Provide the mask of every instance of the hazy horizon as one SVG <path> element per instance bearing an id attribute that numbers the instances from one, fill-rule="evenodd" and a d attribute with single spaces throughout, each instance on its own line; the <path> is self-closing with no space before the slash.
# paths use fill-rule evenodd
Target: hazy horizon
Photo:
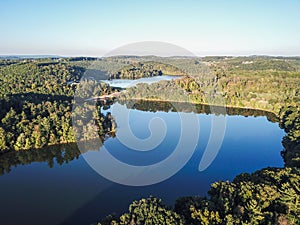
<path id="1" fill-rule="evenodd" d="M 299 55 L 267 55 L 265 54 L 237 55 L 194 55 L 196 56 L 180 55 L 165 56 L 155 55 L 127 55 L 127 54 L 108 56 L 102 56 L 82 55 L 68 55 L 48 54 L 0 54 L 0 58 L 10 57 L 29 58 L 31 57 L 36 58 L 58 57 L 60 58 L 85 57 L 97 58 L 116 57 L 165 57 L 189 57 L 193 58 L 194 57 L 201 57 L 199 58 L 206 57 L 280 57 L 289 58 L 296 57 L 300 57 L 300 53 Z"/>
<path id="2" fill-rule="evenodd" d="M 283 56 L 300 56 L 300 0 L 278 0 L 229 1 L 215 0 L 159 1 L 138 1 L 134 0 L 122 1 L 118 0 L 104 1 L 89 0 L 85 1 L 73 1 L 69 0 L 63 1 L 13 0 L 0 2 L 0 21 L 2 32 L 0 39 L 0 55 L 50 55 L 102 57 L 116 48 L 133 43 L 147 41 L 157 41 L 174 44 L 188 50 L 198 56 L 239 56 L 260 55 Z"/>

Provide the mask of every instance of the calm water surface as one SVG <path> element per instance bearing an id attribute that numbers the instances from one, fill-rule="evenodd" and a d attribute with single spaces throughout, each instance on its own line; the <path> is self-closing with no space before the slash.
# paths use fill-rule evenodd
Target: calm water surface
<path id="1" fill-rule="evenodd" d="M 134 80 L 128 79 L 121 79 L 105 80 L 101 80 L 104 82 L 108 84 L 112 87 L 126 88 L 134 86 L 140 83 L 145 83 L 149 84 L 161 81 L 168 81 L 173 79 L 177 79 L 181 77 L 182 76 L 163 75 L 161 76 L 156 76 L 148 78 L 142 78 Z"/>
<path id="2" fill-rule="evenodd" d="M 89 224 L 96 221 L 106 215 L 114 212 L 118 213 L 126 211 L 131 201 L 151 195 L 163 198 L 164 202 L 172 205 L 178 196 L 193 195 L 206 195 L 211 183 L 220 180 L 231 180 L 237 175 L 243 172 L 251 172 L 268 166 L 277 167 L 282 167 L 284 163 L 279 153 L 282 149 L 281 142 L 284 132 L 279 128 L 278 123 L 269 122 L 266 116 L 260 116 L 226 115 L 227 127 L 224 140 L 219 153 L 209 168 L 202 172 L 198 172 L 198 165 L 206 146 L 210 133 L 212 114 L 196 113 L 200 123 L 200 133 L 197 147 L 191 159 L 180 171 L 170 178 L 160 183 L 144 187 L 133 187 L 117 184 L 107 180 L 96 173 L 86 162 L 84 158 L 96 156 L 99 152 L 94 150 L 81 154 L 75 149 L 65 146 L 61 149 L 68 149 L 61 154 L 53 152 L 49 157 L 43 153 L 27 153 L 26 160 L 19 156 L 18 161 L 5 159 L 6 155 L 0 157 L 3 168 L 11 168 L 10 172 L 4 172 L 0 177 L 0 224 L 29 224 L 33 225 L 48 224 Z M 162 160 L 172 153 L 180 134 L 180 121 L 176 112 L 166 112 L 162 111 L 150 112 L 146 107 L 141 110 L 131 109 L 129 116 L 129 124 L 133 134 L 142 139 L 147 138 L 150 134 L 148 127 L 149 121 L 156 117 L 162 118 L 168 130 L 162 143 L 152 151 L 141 153 L 128 148 L 121 143 L 118 138 L 118 130 L 116 138 L 108 138 L 103 144 L 115 158 L 133 165 L 148 165 Z M 125 104 L 116 103 L 120 107 L 128 110 Z M 109 110 L 114 115 L 113 105 Z M 61 157 L 70 158 L 70 160 L 62 160 Z M 78 158 L 72 156 L 72 150 Z M 29 165 L 28 161 L 33 161 Z"/>

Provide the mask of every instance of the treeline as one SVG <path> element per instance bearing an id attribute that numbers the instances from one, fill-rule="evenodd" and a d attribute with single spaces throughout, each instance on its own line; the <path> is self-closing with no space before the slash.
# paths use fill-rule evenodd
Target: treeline
<path id="1" fill-rule="evenodd" d="M 108 133 L 114 132 L 116 125 L 113 118 L 109 113 L 105 115 L 101 113 L 101 103 L 100 101 L 96 107 L 93 103 L 91 109 L 85 112 L 79 111 L 75 108 L 73 112 L 73 117 L 74 121 L 72 121 L 72 105 L 71 100 L 57 100 L 52 101 L 46 100 L 39 103 L 27 102 L 14 104 L 1 120 L 0 127 L 0 147 L 1 151 L 17 150 L 25 150 L 41 148 L 50 145 L 55 145 L 65 143 L 72 143 L 78 141 L 86 141 L 94 138 L 98 138 Z M 92 118 L 89 122 L 85 123 L 83 118 Z M 92 131 L 96 131 L 97 136 L 91 134 Z M 40 97 L 35 94 L 34 97 L 40 99 L 44 97 Z M 17 97 L 19 101 L 23 99 L 21 96 L 21 98 Z M 11 104 L 15 101 L 11 101 L 7 104 Z"/>
<path id="2" fill-rule="evenodd" d="M 236 177 L 232 182 L 226 181 L 220 181 L 212 184 L 208 198 L 196 197 L 182 197 L 177 200 L 175 206 L 171 208 L 162 204 L 160 200 L 151 197 L 133 202 L 128 212 L 120 216 L 108 216 L 99 224 L 175 224 L 208 225 L 212 224 L 229 225 L 247 224 L 252 225 L 281 224 L 294 225 L 300 224 L 300 117 L 299 100 L 300 88 L 299 59 L 272 59 L 260 57 L 246 58 L 217 58 L 213 57 L 209 60 L 205 59 L 213 74 L 209 74 L 206 78 L 201 75 L 184 77 L 182 79 L 148 85 L 141 85 L 128 89 L 122 98 L 128 100 L 133 98 L 154 100 L 173 100 L 172 93 L 183 93 L 186 97 L 178 97 L 177 101 L 184 99 L 191 103 L 205 103 L 210 104 L 214 102 L 223 105 L 247 108 L 254 108 L 274 112 L 279 119 L 281 128 L 287 133 L 282 142 L 284 147 L 282 153 L 285 163 L 285 168 L 268 168 L 260 170 L 252 174 L 242 174 Z M 142 105 L 137 104 L 132 107 L 142 108 Z"/>
<path id="3" fill-rule="evenodd" d="M 93 138 L 99 138 L 99 133 L 96 132 L 95 136 L 93 136 L 95 130 L 101 130 L 101 134 L 111 135 L 109 136 L 113 138 L 116 127 L 116 123 L 109 113 L 105 115 L 103 113 L 100 120 L 92 120 L 90 126 L 82 126 L 76 125 L 75 129 L 82 129 L 75 132 L 79 133 L 84 131 L 84 137 L 78 138 L 83 140 L 83 142 L 64 144 L 54 144 L 51 146 L 45 147 L 38 150 L 32 148 L 25 151 L 10 151 L 0 156 L 0 175 L 6 173 L 10 172 L 12 166 L 16 167 L 19 165 L 26 165 L 35 162 L 48 162 L 49 167 L 53 167 L 55 159 L 60 164 L 67 163 L 72 160 L 77 159 L 82 152 L 79 152 L 77 145 L 79 145 L 81 150 L 93 150 L 91 149 L 100 150 Z M 207 105 L 196 105 L 188 103 L 149 101 L 137 100 L 139 101 L 132 100 L 130 101 L 119 101 L 120 104 L 124 104 L 131 109 L 154 112 L 162 111 L 167 112 L 173 111 L 174 112 L 188 112 L 211 114 L 211 108 Z M 230 108 L 226 108 L 226 115 L 232 115 L 255 116 L 255 117 L 262 116 L 266 117 L 269 121 L 278 122 L 278 118 L 272 113 L 264 111 L 250 109 Z M 77 121 L 74 122 L 77 124 L 84 122 L 88 124 L 88 122 L 81 120 L 93 116 L 92 110 L 88 116 L 88 112 L 81 114 Z M 103 105 L 100 101 L 96 105 L 99 111 L 104 107 L 109 108 L 110 104 Z M 214 112 L 219 116 L 218 111 L 223 112 L 223 110 L 218 110 L 218 108 L 214 108 Z M 105 136 L 100 135 L 101 142 L 104 142 Z M 95 122 L 102 122 L 94 129 Z M 8 134 L 2 134 L 0 138 L 5 136 Z M 50 134 L 54 134 L 53 130 Z M 76 120 L 76 115 L 73 119 Z"/>
<path id="4" fill-rule="evenodd" d="M 286 166 L 291 167 L 296 167 L 300 168 L 300 108 L 299 106 L 297 107 L 290 107 L 284 108 L 282 109 L 281 120 L 280 126 L 284 129 L 286 133 L 287 133 L 282 142 L 284 149 L 281 153 L 284 160 Z"/>
<path id="5" fill-rule="evenodd" d="M 75 140 L 74 132 L 72 128 L 71 107 L 70 101 L 66 100 L 50 101 L 44 101 L 37 103 L 28 102 L 21 97 L 16 97 L 19 101 L 23 99 L 24 103 L 12 106 L 1 120 L 0 127 L 0 147 L 1 151 L 14 150 L 25 150 L 35 148 L 41 148 L 48 145 L 52 145 L 62 143 L 74 142 Z M 34 98 L 37 97 L 35 93 Z"/>
<path id="6" fill-rule="evenodd" d="M 263 70 L 284 71 L 288 71 L 292 72 L 297 71 L 298 67 L 296 63 L 295 65 L 295 60 L 289 58 L 283 59 L 274 58 L 254 57 L 239 57 L 229 60 L 228 61 L 228 68 L 232 70 Z"/>
<path id="7" fill-rule="evenodd" d="M 281 126 L 287 133 L 283 142 L 285 149 L 282 153 L 285 161 L 285 168 L 268 168 L 257 171 L 251 174 L 245 173 L 238 175 L 232 182 L 226 181 L 219 181 L 212 184 L 207 197 L 191 196 L 178 198 L 173 208 L 163 204 L 161 200 L 153 197 L 133 202 L 129 207 L 129 212 L 125 213 L 120 216 L 110 215 L 99 222 L 98 225 L 114 225 L 149 224 L 207 225 L 238 225 L 242 224 L 249 225 L 264 225 L 268 224 L 289 225 L 295 225 L 300 224 L 300 162 L 299 145 L 300 141 L 299 124 L 300 112 L 299 108 L 289 107 L 281 113 Z"/>
<path id="8" fill-rule="evenodd" d="M 65 64 L 32 62 L 21 62 L 0 68 L 0 79 L 2 83 L 0 90 L 1 103 L 0 116 L 0 147 L 1 151 L 29 149 L 34 148 L 40 148 L 50 144 L 66 143 L 74 141 L 74 134 L 71 128 L 71 101 L 74 90 L 65 83 L 72 78 L 79 78 L 82 72 L 79 68 L 69 66 Z"/>
<path id="9" fill-rule="evenodd" d="M 179 102 L 159 101 L 137 100 L 124 100 L 121 99 L 117 102 L 124 105 L 130 109 L 135 109 L 143 111 L 158 112 L 158 111 L 169 112 L 188 112 L 186 113 L 193 112 L 198 114 L 202 114 L 204 113 L 208 115 L 213 113 L 217 115 L 223 114 L 226 110 L 226 115 L 241 115 L 246 117 L 251 116 L 257 117 L 261 116 L 266 117 L 269 121 L 274 122 L 279 122 L 279 117 L 274 114 L 274 113 L 266 111 L 260 110 L 241 108 L 235 107 L 237 108 L 231 107 L 225 107 L 225 111 L 222 106 L 213 106 L 201 104 L 194 104 L 187 102 Z"/>
<path id="10" fill-rule="evenodd" d="M 156 99 L 167 100 L 174 101 L 173 94 L 175 92 L 184 94 L 186 100 L 193 103 L 216 104 L 238 107 L 258 109 L 272 111 L 278 115 L 282 107 L 291 106 L 296 106 L 300 104 L 300 72 L 270 71 L 266 70 L 262 71 L 232 71 L 217 67 L 211 67 L 215 70 L 212 76 L 210 75 L 205 78 L 201 76 L 197 77 L 193 76 L 187 76 L 171 81 L 167 84 L 164 82 L 147 85 L 142 85 L 130 88 L 123 97 L 127 99 L 133 98 Z M 177 99 L 181 102 L 182 97 Z"/>
<path id="11" fill-rule="evenodd" d="M 240 57 L 213 56 L 207 57 L 167 57 L 145 56 L 140 57 L 138 56 L 115 56 L 117 57 L 93 58 L 78 57 L 76 58 L 63 58 L 61 61 L 87 69 L 100 71 L 106 73 L 107 76 L 111 75 L 115 75 L 123 69 L 128 69 L 136 67 L 140 68 L 139 64 L 153 64 L 154 69 L 160 70 L 165 74 L 182 75 L 199 76 L 203 75 L 206 76 L 214 70 L 214 67 L 223 68 L 237 73 L 240 71 L 256 72 L 264 71 L 281 73 L 280 72 L 300 72 L 300 57 L 274 57 L 262 56 Z"/>
<path id="12" fill-rule="evenodd" d="M 149 85 L 145 83 L 141 83 L 136 85 L 136 87 L 132 88 L 126 89 L 126 92 L 122 92 L 119 98 L 124 100 L 137 99 L 159 100 L 176 101 L 180 101 L 185 102 L 189 101 L 188 94 L 187 96 L 186 91 L 179 87 L 175 82 L 161 81 Z"/>
<path id="13" fill-rule="evenodd" d="M 165 75 L 184 75 L 185 73 L 181 70 L 178 68 L 169 64 L 160 63 L 156 62 L 140 62 L 125 67 L 115 73 L 111 74 L 109 78 L 112 79 L 136 79 L 145 77 L 149 77 Z"/>
<path id="14" fill-rule="evenodd" d="M 98 223 L 98 225 L 110 225 L 153 224 L 166 225 L 170 224 L 177 225 L 230 225 L 228 224 L 237 225 L 243 224 L 247 225 L 280 224 L 293 224 L 295 225 L 300 223 L 300 209 L 299 205 L 300 195 L 300 173 L 299 169 L 293 168 L 287 168 L 281 169 L 269 168 L 250 174 L 242 174 L 236 177 L 233 182 L 223 181 L 217 182 L 211 185 L 208 198 L 204 198 L 196 196 L 192 197 L 182 197 L 177 199 L 174 207 L 170 207 L 163 204 L 161 200 L 153 197 L 133 202 L 129 207 L 129 212 L 125 213 L 120 216 L 112 215 L 108 216 Z"/>
<path id="15" fill-rule="evenodd" d="M 0 152 L 14 150 L 26 150 L 40 148 L 50 145 L 55 145 L 65 143 L 72 143 L 76 141 L 86 140 L 90 137 L 88 132 L 82 137 L 75 138 L 75 131 L 72 125 L 72 111 L 76 86 L 67 84 L 69 80 L 79 80 L 82 76 L 85 70 L 83 68 L 62 62 L 40 61 L 28 61 L 0 67 L 0 79 L 1 83 L 0 92 L 0 101 L 1 105 L 0 112 Z M 89 80 L 83 80 L 80 84 L 81 91 L 77 99 L 87 96 L 96 96 L 111 93 L 113 90 L 105 84 Z M 99 136 L 111 131 L 114 124 L 110 115 L 103 115 L 99 107 L 94 107 L 94 112 L 97 117 L 93 122 Z M 89 131 L 90 124 L 83 124 L 75 128 Z M 75 111 L 80 116 L 82 112 Z"/>
<path id="16" fill-rule="evenodd" d="M 160 200 L 152 198 L 134 202 L 130 207 L 128 212 L 119 217 L 109 217 L 101 224 L 229 224 L 255 224 L 259 225 L 272 224 L 300 224 L 300 183 L 299 166 L 300 158 L 299 133 L 300 127 L 299 122 L 300 114 L 299 106 L 300 82 L 299 65 L 299 59 L 272 59 L 260 57 L 242 58 L 228 58 L 220 57 L 183 59 L 169 58 L 110 57 L 102 59 L 81 61 L 64 59 L 60 61 L 46 60 L 33 61 L 29 60 L 6 63 L 0 67 L 0 147 L 1 151 L 19 150 L 35 148 L 41 148 L 45 146 L 72 142 L 76 140 L 87 140 L 107 134 L 113 136 L 116 124 L 110 114 L 103 115 L 101 111 L 102 103 L 96 104 L 84 100 L 88 97 L 112 93 L 113 89 L 96 81 L 86 80 L 79 85 L 69 85 L 70 81 L 78 81 L 91 64 L 99 61 L 100 65 L 92 65 L 94 69 L 110 74 L 114 73 L 128 65 L 149 60 L 154 61 L 159 60 L 178 68 L 188 75 L 178 80 L 158 82 L 151 85 L 141 84 L 127 90 L 121 97 L 126 100 L 131 99 L 147 99 L 179 101 L 261 109 L 274 112 L 280 118 L 280 125 L 287 133 L 283 141 L 284 150 L 281 152 L 285 162 L 285 168 L 269 168 L 258 171 L 252 174 L 242 174 L 238 176 L 231 182 L 217 182 L 213 184 L 209 192 L 209 198 L 187 197 L 178 199 L 173 209 L 162 204 Z M 10 162 L 16 164 L 30 161 L 30 155 L 19 153 L 19 161 L 4 160 L 3 156 L 11 152 L 7 152 L 1 156 L 2 171 L 9 171 Z M 76 87 L 81 87 L 80 91 L 75 98 L 79 106 L 74 108 L 75 128 L 71 122 L 72 118 L 73 98 Z M 63 163 L 69 160 L 58 153 L 55 157 Z M 83 134 L 77 137 L 75 133 Z"/>
<path id="17" fill-rule="evenodd" d="M 75 66 L 71 66 L 67 64 L 63 63 L 57 63 L 49 62 L 45 63 L 35 62 L 28 62 L 24 63 L 20 62 L 9 66 L 0 67 L 0 80 L 1 84 L 0 89 L 0 97 L 3 98 L 6 96 L 9 96 L 13 94 L 24 94 L 28 93 L 47 94 L 54 95 L 73 96 L 74 90 L 70 87 L 67 86 L 67 81 L 74 79 L 80 79 L 84 71 L 82 68 Z"/>

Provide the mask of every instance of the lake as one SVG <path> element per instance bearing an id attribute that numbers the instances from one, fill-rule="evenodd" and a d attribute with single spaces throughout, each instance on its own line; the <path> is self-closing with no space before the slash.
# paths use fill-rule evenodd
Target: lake
<path id="1" fill-rule="evenodd" d="M 140 78 L 135 80 L 126 79 L 122 79 L 104 80 L 100 80 L 110 85 L 111 87 L 126 88 L 134 86 L 140 83 L 145 83 L 150 84 L 161 81 L 168 81 L 173 79 L 177 79 L 181 77 L 182 76 L 167 75 L 164 75 L 160 76 L 156 76 L 144 78 Z"/>
<path id="2" fill-rule="evenodd" d="M 189 110 L 185 105 L 177 105 L 175 111 L 172 103 L 162 102 L 138 102 L 117 102 L 103 111 L 104 114 L 110 111 L 115 118 L 117 125 L 116 137 L 107 138 L 103 145 L 112 156 L 123 162 L 137 166 L 153 164 L 165 159 L 171 154 L 178 142 L 181 128 L 179 112 L 183 115 L 193 116 L 198 119 L 200 130 L 196 147 L 189 161 L 174 175 L 162 182 L 146 186 L 129 186 L 115 183 L 101 176 L 90 167 L 86 160 L 98 157 L 102 149 L 79 152 L 75 144 L 56 146 L 46 149 L 14 153 L 14 152 L 0 156 L 1 169 L 0 184 L 0 223 L 5 225 L 16 224 L 46 225 L 55 224 L 89 224 L 98 220 L 105 215 L 127 211 L 129 204 L 134 200 L 152 195 L 163 199 L 166 204 L 173 204 L 179 196 L 195 195 L 206 196 L 212 182 L 223 180 L 231 180 L 237 175 L 244 172 L 250 173 L 266 167 L 283 167 L 283 161 L 280 155 L 282 148 L 281 141 L 284 135 L 284 131 L 280 129 L 273 114 L 255 110 L 227 109 L 227 115 L 217 115 L 209 113 L 209 107 L 200 105 Z M 141 152 L 131 149 L 120 141 L 122 135 L 126 135 L 121 129 L 127 129 L 119 115 L 120 111 L 129 114 L 126 118 L 132 133 L 139 139 L 147 139 L 151 134 L 149 127 L 150 121 L 162 122 L 167 129 L 163 140 L 150 151 Z M 210 136 L 213 117 L 226 117 L 226 129 L 221 147 L 216 157 L 206 170 L 199 172 L 198 167 Z"/>

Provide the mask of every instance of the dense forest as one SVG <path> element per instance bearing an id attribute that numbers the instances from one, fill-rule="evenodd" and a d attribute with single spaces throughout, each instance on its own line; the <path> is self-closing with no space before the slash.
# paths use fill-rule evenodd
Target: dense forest
<path id="1" fill-rule="evenodd" d="M 152 197 L 133 202 L 129 207 L 129 211 L 119 217 L 115 216 L 108 216 L 100 224 L 203 224 L 218 224 L 300 224 L 300 128 L 299 120 L 300 116 L 300 91 L 299 86 L 300 80 L 299 59 L 282 59 L 265 57 L 237 58 L 212 57 L 193 62 L 189 68 L 179 65 L 189 75 L 169 82 L 164 81 L 150 85 L 141 84 L 129 89 L 119 97 L 125 101 L 132 99 L 171 101 L 178 101 L 236 107 L 260 109 L 274 113 L 280 122 L 280 126 L 287 133 L 282 142 L 284 149 L 281 153 L 285 163 L 285 168 L 266 168 L 251 174 L 242 174 L 236 177 L 232 182 L 226 181 L 220 181 L 211 185 L 208 198 L 196 197 L 182 197 L 177 200 L 174 207 L 165 206 L 160 200 Z M 202 65 L 197 72 L 194 65 L 206 64 L 212 72 L 206 77 L 202 74 L 207 72 Z M 138 104 L 139 109 L 143 106 Z M 191 67 L 192 71 L 188 72 Z"/>
<path id="2" fill-rule="evenodd" d="M 149 77 L 165 75 L 185 75 L 183 71 L 174 66 L 168 64 L 156 62 L 139 62 L 123 68 L 115 73 L 110 75 L 109 79 L 136 79 L 145 77 Z"/>
<path id="3" fill-rule="evenodd" d="M 174 207 L 167 206 L 162 203 L 162 200 L 152 197 L 133 202 L 129 207 L 129 212 L 125 213 L 120 216 L 110 215 L 103 219 L 99 224 L 106 225 L 115 224 L 174 224 L 207 225 L 215 224 L 226 225 L 237 225 L 242 224 L 253 225 L 276 224 L 281 225 L 285 224 L 289 225 L 300 224 L 300 163 L 299 108 L 289 107 L 283 113 L 280 125 L 287 133 L 283 140 L 284 149 L 281 153 L 285 162 L 285 168 L 268 168 L 257 171 L 252 174 L 244 173 L 237 176 L 232 182 L 226 181 L 219 181 L 212 184 L 208 193 L 209 197 L 201 197 L 197 196 L 181 197 L 177 199 Z"/>
<path id="4" fill-rule="evenodd" d="M 203 61 L 189 62 L 191 65 L 190 69 L 180 64 L 179 67 L 188 75 L 170 82 L 162 82 L 149 85 L 143 84 L 128 90 L 122 97 L 130 100 L 132 98 L 151 99 L 189 101 L 195 103 L 224 105 L 237 107 L 261 109 L 274 112 L 277 116 L 283 106 L 297 106 L 300 102 L 300 90 L 299 86 L 300 80 L 299 60 L 285 60 L 246 58 L 234 59 L 225 59 L 218 61 Z M 199 65 L 198 73 L 195 73 L 197 65 Z"/>
<path id="5" fill-rule="evenodd" d="M 27 165 L 36 162 L 46 162 L 51 169 L 56 161 L 60 165 L 62 165 L 76 159 L 86 151 L 99 150 L 98 144 L 92 139 L 89 141 L 74 143 L 53 145 L 39 149 L 40 150 L 33 149 L 22 151 L 11 151 L 7 152 L 0 157 L 0 176 L 11 171 L 12 167 L 16 167 L 20 165 Z M 141 100 L 137 101 L 131 100 L 133 101 L 119 101 L 119 103 L 131 109 L 138 109 L 138 110 L 155 112 L 162 111 L 167 112 L 176 110 L 178 112 L 194 112 L 200 114 L 200 113 L 211 114 L 211 110 L 209 106 L 205 105 L 196 105 L 196 107 L 191 107 L 190 103 L 163 102 L 143 101 Z M 278 119 L 275 114 L 265 111 L 249 109 L 233 108 L 227 108 L 227 115 L 241 115 L 246 117 L 251 116 L 259 117 L 260 116 L 266 117 L 270 122 L 278 122 Z M 103 143 L 105 137 L 101 136 Z M 104 106 L 109 108 L 109 103 Z M 109 134 L 114 137 L 113 133 L 105 133 Z M 112 121 L 108 118 L 107 122 Z M 174 105 L 176 105 L 176 109 L 174 109 Z M 109 114 L 105 116 L 109 118 Z M 78 147 L 82 150 L 80 152 Z"/>
<path id="6" fill-rule="evenodd" d="M 287 133 L 282 142 L 284 148 L 281 153 L 285 164 L 285 168 L 266 168 L 251 174 L 240 174 L 232 181 L 219 181 L 212 184 L 207 197 L 182 197 L 177 200 L 174 207 L 165 206 L 160 199 L 152 197 L 132 202 L 128 212 L 118 216 L 111 215 L 104 219 L 100 224 L 229 224 L 284 224 L 289 225 L 300 224 L 300 133 L 300 58 L 264 57 L 225 57 L 181 58 L 141 57 L 128 56 L 129 57 L 87 58 L 19 59 L 0 59 L 0 151 L 1 173 L 9 172 L 10 166 L 38 161 L 48 161 L 50 167 L 55 157 L 61 164 L 78 157 L 78 152 L 72 152 L 66 148 L 56 148 L 57 145 L 85 141 L 104 135 L 114 136 L 116 125 L 112 116 L 101 112 L 104 102 L 85 101 L 90 97 L 113 93 L 118 90 L 98 81 L 116 74 L 121 78 L 134 78 L 164 74 L 183 75 L 183 77 L 170 81 L 164 81 L 152 84 L 140 84 L 127 90 L 120 95 L 119 102 L 138 99 L 153 100 L 162 100 L 159 104 L 163 109 L 169 107 L 165 101 L 180 101 L 184 102 L 257 109 L 264 111 L 270 120 L 278 120 L 281 128 Z M 140 101 L 132 107 L 143 108 L 147 101 Z M 205 107 L 196 106 L 196 110 L 208 111 Z M 227 108 L 228 112 L 233 112 L 235 108 Z M 77 88 L 81 89 L 80 93 L 76 95 Z M 75 106 L 79 101 L 81 108 Z M 74 119 L 76 126 L 72 126 Z"/>
<path id="7" fill-rule="evenodd" d="M 72 143 L 77 141 L 90 139 L 89 132 L 86 132 L 83 137 L 75 137 L 75 132 L 72 126 L 72 112 L 74 100 L 75 85 L 68 82 L 79 80 L 82 76 L 84 69 L 80 67 L 59 62 L 42 62 L 29 60 L 9 64 L 8 62 L 0 68 L 0 79 L 1 83 L 0 92 L 0 100 L 1 104 L 0 113 L 0 151 L 21 150 L 36 149 L 51 145 L 66 143 Z M 81 93 L 82 96 L 78 96 L 77 101 L 86 96 L 106 94 L 113 92 L 112 88 L 103 83 L 98 83 L 92 80 L 84 80 L 80 83 Z M 98 115 L 96 123 L 98 131 L 100 136 L 112 129 L 112 123 L 106 122 L 111 118 L 110 115 L 103 115 L 99 109 L 101 106 L 101 101 L 94 108 Z M 76 129 L 89 130 L 89 123 L 81 126 L 76 126 Z M 74 109 L 74 118 L 78 115 L 82 116 L 84 112 Z M 85 103 L 93 106 L 93 103 Z"/>

